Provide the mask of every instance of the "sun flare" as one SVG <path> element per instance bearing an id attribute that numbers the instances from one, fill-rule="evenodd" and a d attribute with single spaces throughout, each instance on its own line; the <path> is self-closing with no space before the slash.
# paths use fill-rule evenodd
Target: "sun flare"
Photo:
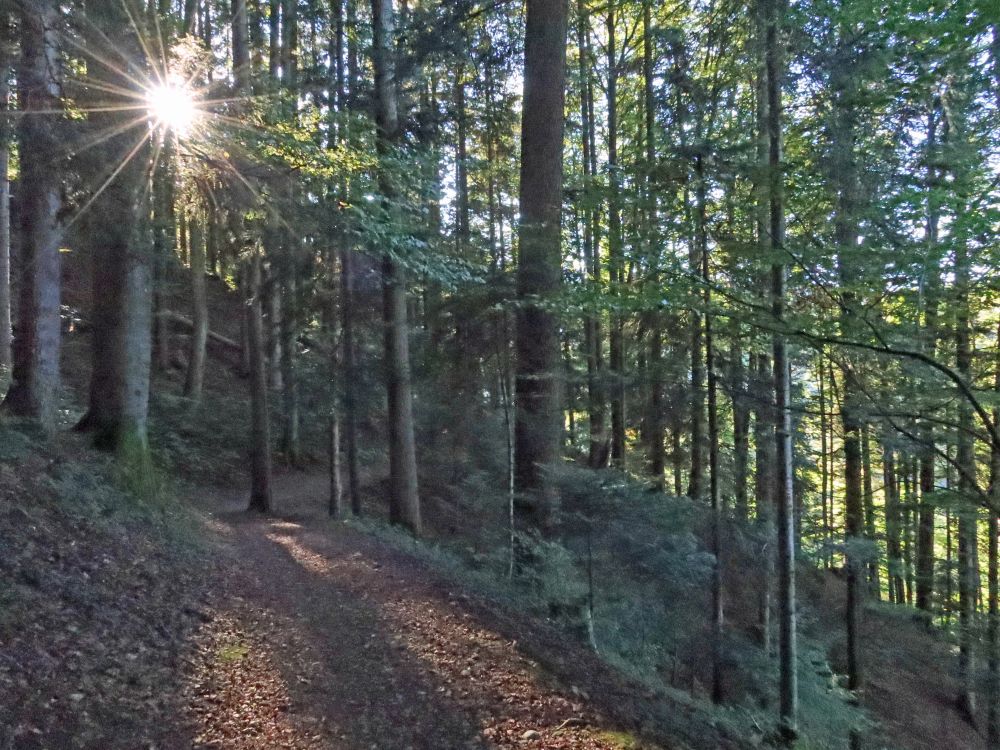
<path id="1" fill-rule="evenodd" d="M 146 92 L 146 103 L 150 117 L 157 126 L 173 131 L 176 135 L 183 136 L 189 134 L 197 121 L 199 113 L 193 92 L 182 85 L 170 81 L 153 87 Z"/>

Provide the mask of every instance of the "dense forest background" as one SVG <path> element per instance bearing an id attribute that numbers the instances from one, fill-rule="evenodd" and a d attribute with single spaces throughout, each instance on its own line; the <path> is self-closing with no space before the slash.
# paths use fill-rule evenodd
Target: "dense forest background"
<path id="1" fill-rule="evenodd" d="M 895 695 L 884 670 L 911 668 L 948 693 L 940 721 L 956 746 L 1000 746 L 1000 244 L 1000 11 L 992 0 L 703 0 L 455 0 L 183 0 L 3 0 L 0 15 L 0 370 L 8 382 L 4 420 L 44 442 L 71 429 L 111 453 L 145 491 L 166 474 L 231 485 L 249 474 L 251 510 L 280 514 L 272 488 L 274 468 L 329 476 L 328 515 L 383 518 L 446 551 L 477 584 L 561 626 L 612 665 L 643 683 L 685 694 L 737 733 L 809 747 L 924 746 L 892 725 L 918 721 L 922 703 Z"/>

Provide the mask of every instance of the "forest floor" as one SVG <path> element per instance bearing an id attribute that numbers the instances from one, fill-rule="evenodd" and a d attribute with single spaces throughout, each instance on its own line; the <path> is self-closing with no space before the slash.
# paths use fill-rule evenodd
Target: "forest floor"
<path id="1" fill-rule="evenodd" d="M 425 563 L 364 531 L 325 517 L 325 477 L 287 473 L 277 479 L 278 516 L 264 517 L 246 513 L 244 492 L 208 488 L 192 493 L 200 541 L 176 554 L 132 524 L 93 524 L 39 498 L 26 510 L 13 501 L 24 476 L 51 474 L 61 451 L 30 456 L 0 502 L 1 579 L 13 585 L 0 595 L 0 748 L 143 748 L 329 748 L 333 750 L 464 750 L 468 748 L 571 748 L 740 747 L 694 717 L 629 683 L 552 627 L 502 609 L 464 590 Z M 68 436 L 61 450 L 72 449 L 76 438 Z"/>

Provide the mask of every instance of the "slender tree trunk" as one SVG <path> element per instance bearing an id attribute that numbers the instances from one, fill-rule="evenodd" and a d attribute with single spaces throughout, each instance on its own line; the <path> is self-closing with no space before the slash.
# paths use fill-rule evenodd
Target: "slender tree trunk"
<path id="1" fill-rule="evenodd" d="M 517 296 L 519 300 L 516 334 L 515 431 L 515 485 L 518 495 L 514 510 L 518 528 L 550 534 L 553 522 L 550 492 L 544 469 L 557 459 L 560 429 L 559 390 L 556 378 L 559 356 L 558 329 L 555 317 L 537 302 L 559 290 L 561 273 L 560 235 L 563 169 L 562 165 L 567 14 L 564 0 L 527 0 L 521 154 L 519 254 L 517 273 Z"/>
<path id="2" fill-rule="evenodd" d="M 861 427 L 861 443 L 863 478 L 863 499 L 865 534 L 868 539 L 875 547 L 875 552 L 870 558 L 867 565 L 867 582 L 870 596 L 876 600 L 881 600 L 880 561 L 880 556 L 876 542 L 876 532 L 874 498 L 874 491 L 870 433 L 867 423 Z"/>
<path id="3" fill-rule="evenodd" d="M 659 242 L 657 196 L 654 182 L 653 171 L 657 159 L 654 86 L 654 44 L 652 22 L 651 0 L 643 0 L 643 95 L 645 122 L 644 127 L 646 154 L 646 185 L 648 254 L 654 270 L 653 283 L 658 285 L 661 281 L 655 272 L 659 263 L 657 246 Z M 654 310 L 651 316 L 648 357 L 648 376 L 650 391 L 647 424 L 648 467 L 655 486 L 662 489 L 664 480 L 665 459 L 664 391 L 662 313 Z"/>
<path id="4" fill-rule="evenodd" d="M 935 544 L 935 506 L 933 496 L 935 488 L 935 472 L 934 425 L 928 420 L 921 420 L 919 427 L 922 444 L 920 454 L 920 500 L 917 543 L 916 580 L 916 607 L 926 614 L 926 623 L 930 624 L 933 601 Z M 929 253 L 925 271 L 928 275 L 925 292 L 924 313 L 921 340 L 922 351 L 930 357 L 935 357 L 937 345 L 938 293 L 940 282 L 940 273 L 937 266 L 939 210 L 934 192 L 938 178 L 938 168 L 934 166 L 936 158 L 938 116 L 936 101 L 928 111 L 926 147 L 929 165 L 927 175 L 928 200 L 925 235 Z"/>
<path id="5" fill-rule="evenodd" d="M 887 581 L 889 601 L 898 604 L 905 604 L 905 595 L 903 579 L 902 536 L 902 515 L 900 505 L 900 497 L 895 452 L 888 442 L 889 436 L 884 436 L 883 441 L 883 478 L 885 505 L 886 548 L 887 554 Z"/>
<path id="6" fill-rule="evenodd" d="M 60 245 L 62 234 L 59 216 L 62 207 L 59 171 L 50 162 L 59 147 L 55 130 L 56 115 L 42 114 L 58 111 L 61 107 L 60 83 L 56 76 L 61 68 L 59 40 L 60 6 L 53 0 L 40 0 L 34 3 L 20 5 L 21 58 L 18 69 L 21 117 L 19 121 L 21 214 L 20 277 L 18 323 L 13 343 L 13 379 L 4 404 L 13 413 L 34 419 L 48 432 L 55 428 L 60 385 L 59 363 L 60 349 Z"/>
<path id="7" fill-rule="evenodd" d="M 791 372 L 785 338 L 781 333 L 775 333 L 772 344 L 775 392 L 775 463 L 778 473 L 775 498 L 777 531 L 779 638 L 779 710 L 782 734 L 791 742 L 796 735 L 798 707 L 796 600 L 795 581 L 795 534 L 793 448 L 791 413 Z M 781 90 L 784 73 L 779 34 L 779 25 L 784 12 L 784 3 L 779 0 L 769 0 L 765 45 L 767 77 L 767 114 L 769 149 L 769 233 L 772 258 L 781 259 L 784 248 L 784 208 L 782 160 L 782 113 Z M 772 314 L 779 330 L 784 318 L 786 290 L 786 271 L 784 265 L 776 260 L 772 266 L 771 304 Z"/>
<path id="8" fill-rule="evenodd" d="M 585 345 L 587 357 L 588 409 L 590 440 L 589 444 L 588 465 L 592 468 L 600 468 L 605 465 L 608 454 L 608 443 L 605 424 L 605 397 L 602 379 L 604 367 L 602 329 L 599 315 L 588 314 L 584 321 Z M 596 156 L 593 152 L 594 137 L 593 106 L 593 91 L 590 42 L 590 17 L 584 0 L 577 0 L 578 22 L 579 70 L 581 94 L 581 140 L 585 189 L 592 201 L 594 167 Z M 584 247 L 585 263 L 591 285 L 599 288 L 601 275 L 598 238 L 596 231 L 596 211 L 588 205 L 584 213 Z"/>
<path id="9" fill-rule="evenodd" d="M 977 512 L 974 500 L 976 465 L 973 434 L 963 426 L 972 424 L 972 414 L 967 402 L 963 398 L 959 403 L 958 429 L 956 463 L 959 473 L 959 490 L 965 501 L 964 507 L 958 508 L 958 573 L 959 595 L 959 674 L 962 682 L 958 699 L 959 708 L 971 723 L 976 723 L 976 693 L 975 616 L 979 581 L 977 561 Z M 955 334 L 956 371 L 966 383 L 972 383 L 971 316 L 969 294 L 971 260 L 965 244 L 959 241 L 955 256 L 956 323 Z"/>
<path id="10" fill-rule="evenodd" d="M 995 507 L 989 510 L 987 543 L 988 565 L 987 639 L 988 657 L 987 671 L 988 675 L 988 690 L 987 739 L 990 747 L 1000 747 L 1000 512 L 996 508 L 1000 507 L 1000 445 L 992 443 L 990 454 L 990 494 Z M 1000 393 L 1000 323 L 997 329 L 997 350 L 994 366 L 994 391 Z M 994 407 L 992 414 L 994 426 L 1000 429 L 1000 407 Z"/>
<path id="11" fill-rule="evenodd" d="M 272 491 L 271 487 L 272 465 L 265 345 L 262 310 L 262 259 L 256 253 L 249 261 L 248 305 L 250 357 L 251 365 L 250 381 L 251 423 L 251 487 L 249 510 L 261 513 L 270 513 L 272 509 Z"/>
<path id="12" fill-rule="evenodd" d="M 858 81 L 844 59 L 839 58 L 830 74 L 835 94 L 831 117 L 831 181 L 835 196 L 834 234 L 838 257 L 838 274 L 844 291 L 842 295 L 843 307 L 840 323 L 843 336 L 853 336 L 857 327 L 855 310 L 857 275 L 859 267 L 858 180 L 855 152 L 856 122 L 855 104 Z M 859 548 L 865 536 L 862 439 L 861 389 L 854 362 L 847 352 L 842 367 L 841 420 L 843 428 L 845 507 L 845 544 L 847 595 L 845 616 L 847 633 L 848 689 L 860 691 L 864 685 L 860 644 L 860 621 L 863 604 L 862 582 L 865 578 L 865 562 Z M 852 29 L 841 29 L 841 48 L 847 49 L 843 37 L 854 36 Z"/>
<path id="13" fill-rule="evenodd" d="M 400 263 L 387 254 L 382 261 L 384 339 L 388 403 L 390 478 L 390 518 L 395 523 L 403 525 L 417 535 L 422 531 L 418 487 L 410 370 L 405 271 Z M 378 152 L 382 157 L 388 156 L 399 136 L 399 126 L 394 53 L 396 28 L 395 13 L 392 0 L 372 0 L 373 51 Z M 391 201 L 395 193 L 388 170 L 381 169 L 379 178 L 384 200 Z"/>
<path id="14" fill-rule="evenodd" d="M 832 493 L 828 493 L 830 482 L 830 453 L 828 441 L 828 427 L 827 398 L 825 378 L 825 353 L 821 350 L 818 357 L 818 380 L 820 423 L 820 443 L 821 499 L 821 519 L 822 557 L 825 569 L 831 566 L 829 547 L 831 539 L 832 515 Z"/>
<path id="15" fill-rule="evenodd" d="M 733 461 L 734 503 L 737 516 L 745 521 L 749 519 L 749 442 L 751 419 L 751 411 L 747 398 L 747 376 L 745 367 L 739 322 L 734 321 L 731 353 L 732 363 L 731 385 L 732 391 L 733 431 Z"/>
<path id="16" fill-rule="evenodd" d="M 609 183 L 608 210 L 609 268 L 613 287 L 617 296 L 623 294 L 625 279 L 622 228 L 621 224 L 618 149 L 618 97 L 617 6 L 618 0 L 609 0 L 607 11 L 607 52 L 608 74 L 607 93 L 608 127 L 607 136 Z M 610 367 L 612 383 L 611 402 L 611 464 L 622 471 L 625 467 L 625 378 L 624 317 L 619 313 L 612 313 L 610 336 Z"/>
<path id="17" fill-rule="evenodd" d="M 10 52 L 12 26 L 9 9 L 4 9 L 0 18 L 0 87 L 0 116 L 4 120 L 0 125 L 0 387 L 4 384 L 13 364 L 12 343 L 13 339 L 12 322 L 12 305 L 10 263 L 11 257 L 10 164 L 11 129 L 8 123 L 8 116 L 11 110 L 9 75 L 12 62 Z"/>
<path id="18" fill-rule="evenodd" d="M 193 315 L 193 327 L 186 380 L 184 388 L 184 395 L 198 402 L 201 398 L 203 388 L 206 354 L 206 348 L 209 326 L 205 260 L 205 235 L 198 217 L 192 216 L 189 222 L 191 231 L 190 240 L 190 265 Z"/>

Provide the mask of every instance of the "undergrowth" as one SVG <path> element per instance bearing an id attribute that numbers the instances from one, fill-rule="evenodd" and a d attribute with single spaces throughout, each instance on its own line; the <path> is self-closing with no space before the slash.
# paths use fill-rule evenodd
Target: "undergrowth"
<path id="1" fill-rule="evenodd" d="M 463 587 L 507 607 L 551 621 L 582 642 L 590 641 L 604 661 L 647 689 L 695 709 L 705 721 L 735 736 L 776 743 L 777 660 L 763 652 L 736 611 L 722 645 L 728 703 L 715 707 L 708 698 L 707 676 L 710 672 L 710 653 L 708 583 L 715 557 L 706 551 L 707 511 L 685 499 L 665 496 L 623 477 L 564 466 L 552 472 L 558 492 L 559 539 L 533 542 L 529 553 L 535 563 L 529 578 L 512 579 L 509 534 L 477 531 L 468 537 L 420 541 L 398 528 L 370 519 L 352 519 L 347 522 L 441 570 Z M 811 750 L 840 750 L 847 747 L 852 730 L 865 730 L 869 721 L 842 688 L 826 657 L 831 645 L 800 632 L 799 662 L 800 700 L 800 738 L 795 747 Z M 465 495 L 467 518 L 480 518 L 504 507 L 508 498 L 480 478 L 469 477 L 466 484 L 475 485 L 475 494 Z M 746 545 L 733 557 L 753 559 L 755 534 L 731 518 L 726 540 L 729 545 Z M 801 616 L 806 624 L 812 615 L 806 605 Z"/>

